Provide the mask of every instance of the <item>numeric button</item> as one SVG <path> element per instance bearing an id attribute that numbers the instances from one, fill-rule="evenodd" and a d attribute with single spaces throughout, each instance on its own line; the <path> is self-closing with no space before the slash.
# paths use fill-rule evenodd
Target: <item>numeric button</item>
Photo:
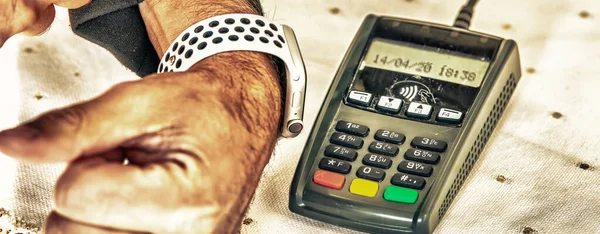
<path id="1" fill-rule="evenodd" d="M 399 149 L 397 146 L 387 143 L 374 141 L 370 144 L 368 148 L 369 152 L 386 155 L 391 156 L 396 156 L 398 153 Z"/>
<path id="2" fill-rule="evenodd" d="M 334 145 L 328 145 L 323 153 L 327 156 L 348 161 L 353 161 L 355 160 L 357 156 L 357 152 L 354 150 L 345 147 Z"/>
<path id="3" fill-rule="evenodd" d="M 432 174 L 433 168 L 430 166 L 425 164 L 408 161 L 402 161 L 398 166 L 398 171 L 415 175 L 424 176 L 428 177 Z"/>
<path id="4" fill-rule="evenodd" d="M 401 144 L 405 141 L 405 137 L 403 134 L 391 131 L 381 129 L 376 132 L 376 133 L 374 137 L 376 140 L 397 144 Z"/>
<path id="5" fill-rule="evenodd" d="M 319 168 L 322 169 L 326 170 L 340 173 L 345 174 L 349 173 L 351 169 L 351 164 L 347 162 L 330 158 L 322 158 L 319 164 Z"/>
<path id="6" fill-rule="evenodd" d="M 336 132 L 334 133 L 333 133 L 330 139 L 331 143 L 343 146 L 350 147 L 356 149 L 360 149 L 363 145 L 363 141 L 361 138 L 354 136 L 346 134 Z"/>
<path id="7" fill-rule="evenodd" d="M 338 131 L 346 133 L 363 137 L 367 136 L 369 132 L 369 128 L 366 126 L 354 123 L 347 122 L 345 121 L 339 121 L 336 125 L 335 129 Z"/>
<path id="8" fill-rule="evenodd" d="M 439 154 L 428 151 L 417 149 L 408 149 L 405 153 L 404 158 L 405 156 L 405 159 L 414 161 L 427 163 L 432 164 L 437 164 L 440 158 Z"/>
<path id="9" fill-rule="evenodd" d="M 360 166 L 357 172 L 357 177 L 370 180 L 377 181 L 377 182 L 382 181 L 385 177 L 385 171 L 381 169 L 375 168 L 374 167 Z"/>
<path id="10" fill-rule="evenodd" d="M 438 152 L 442 152 L 446 150 L 447 144 L 446 142 L 429 138 L 421 137 L 416 137 L 412 140 L 411 145 L 416 148 L 434 151 Z"/>
<path id="11" fill-rule="evenodd" d="M 367 165 L 381 168 L 386 169 L 390 168 L 392 164 L 392 162 L 391 158 L 384 156 L 372 154 L 368 154 L 364 156 L 363 161 L 362 159 L 363 164 Z"/>
<path id="12" fill-rule="evenodd" d="M 423 178 L 406 174 L 402 173 L 398 173 L 393 176 L 391 180 L 391 184 L 404 187 L 416 189 L 421 189 L 423 188 L 425 184 L 425 180 Z"/>

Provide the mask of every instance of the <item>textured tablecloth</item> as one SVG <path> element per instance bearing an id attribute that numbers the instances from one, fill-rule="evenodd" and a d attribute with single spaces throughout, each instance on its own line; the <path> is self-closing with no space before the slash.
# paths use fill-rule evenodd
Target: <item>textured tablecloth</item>
<path id="1" fill-rule="evenodd" d="M 471 29 L 517 40 L 520 47 L 523 70 L 523 77 L 498 127 L 462 189 L 437 229 L 437 233 L 600 233 L 600 113 L 598 102 L 600 98 L 600 0 L 556 1 L 480 0 Z M 69 30 L 67 16 L 62 9 L 52 29 L 45 35 L 33 38 L 16 37 L 10 40 L 0 52 L 0 129 L 7 128 L 47 110 L 95 96 L 119 81 L 137 79 L 104 50 L 73 35 Z M 301 45 L 309 75 L 305 117 L 308 126 L 312 126 L 318 110 L 339 63 L 364 16 L 369 13 L 392 15 L 447 24 L 453 19 L 463 0 L 349 0 L 264 0 L 265 9 L 272 18 L 294 27 Z M 349 230 L 310 220 L 291 213 L 287 207 L 289 185 L 300 154 L 308 135 L 306 131 L 297 138 L 281 140 L 271 161 L 267 167 L 243 226 L 242 233 L 354 233 Z M 0 234 L 15 223 L 7 220 L 6 209 L 23 220 L 19 225 L 26 223 L 39 226 L 51 205 L 52 186 L 65 165 L 30 165 L 18 163 L 0 154 L 0 208 Z"/>

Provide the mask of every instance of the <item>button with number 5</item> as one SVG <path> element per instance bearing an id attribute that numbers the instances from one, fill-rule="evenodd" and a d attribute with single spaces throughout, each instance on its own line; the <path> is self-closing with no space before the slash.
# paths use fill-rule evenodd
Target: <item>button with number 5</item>
<path id="1" fill-rule="evenodd" d="M 374 153 L 381 154 L 389 156 L 395 156 L 398 154 L 399 150 L 398 146 L 391 144 L 382 142 L 374 141 L 369 146 L 368 151 Z"/>

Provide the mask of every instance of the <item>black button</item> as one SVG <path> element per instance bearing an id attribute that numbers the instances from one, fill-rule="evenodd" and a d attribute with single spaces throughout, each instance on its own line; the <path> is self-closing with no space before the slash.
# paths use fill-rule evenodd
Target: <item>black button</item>
<path id="1" fill-rule="evenodd" d="M 370 152 L 375 153 L 391 156 L 396 156 L 398 153 L 399 149 L 397 146 L 387 143 L 374 141 L 370 144 L 368 148 Z"/>
<path id="2" fill-rule="evenodd" d="M 336 132 L 334 133 L 333 133 L 330 139 L 331 143 L 349 147 L 357 149 L 360 149 L 363 145 L 363 141 L 361 138 L 354 136 L 346 134 Z"/>
<path id="3" fill-rule="evenodd" d="M 362 166 L 357 170 L 357 177 L 370 180 L 377 181 L 377 182 L 382 181 L 385 177 L 385 171 L 381 169 L 376 168 L 372 167 Z"/>
<path id="4" fill-rule="evenodd" d="M 428 151 L 417 149 L 408 149 L 404 155 L 405 159 L 432 164 L 437 164 L 439 160 L 440 156 L 439 154 Z"/>
<path id="5" fill-rule="evenodd" d="M 415 137 L 412 141 L 412 143 L 411 143 L 413 147 L 422 149 L 435 151 L 439 152 L 443 152 L 446 148 L 447 144 L 446 142 L 429 138 L 419 137 Z"/>
<path id="6" fill-rule="evenodd" d="M 421 189 L 423 188 L 425 184 L 425 180 L 423 178 L 406 174 L 402 173 L 397 173 L 392 177 L 391 182 L 394 185 L 411 188 L 416 189 Z"/>
<path id="7" fill-rule="evenodd" d="M 398 171 L 416 175 L 425 176 L 430 176 L 432 173 L 433 169 L 431 166 L 421 163 L 414 162 L 408 161 L 402 161 L 398 166 Z"/>
<path id="8" fill-rule="evenodd" d="M 345 174 L 349 173 L 351 169 L 351 165 L 350 163 L 339 160 L 328 158 L 322 158 L 319 164 L 319 168 L 322 169 L 340 173 Z"/>
<path id="9" fill-rule="evenodd" d="M 387 169 L 391 167 L 392 162 L 391 158 L 384 156 L 372 154 L 369 154 L 365 155 L 362 162 L 366 165 L 373 166 L 385 169 Z"/>
<path id="10" fill-rule="evenodd" d="M 338 131 L 350 134 L 361 136 L 363 137 L 368 135 L 369 131 L 368 127 L 363 125 L 352 123 L 344 121 L 339 121 L 336 125 L 335 129 Z"/>
<path id="11" fill-rule="evenodd" d="M 375 137 L 376 140 L 387 142 L 397 144 L 401 144 L 405 141 L 405 137 L 403 134 L 391 131 L 381 129 L 376 132 Z"/>
<path id="12" fill-rule="evenodd" d="M 333 157 L 339 159 L 350 161 L 354 161 L 355 160 L 357 156 L 357 152 L 351 149 L 345 147 L 334 145 L 328 145 L 323 153 L 327 156 Z"/>

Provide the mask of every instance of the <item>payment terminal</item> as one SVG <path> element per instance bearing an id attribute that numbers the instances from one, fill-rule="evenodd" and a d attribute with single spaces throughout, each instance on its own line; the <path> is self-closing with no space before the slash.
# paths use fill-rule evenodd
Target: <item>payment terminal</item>
<path id="1" fill-rule="evenodd" d="M 371 233 L 431 233 L 446 212 L 477 159 L 502 115 L 521 76 L 519 54 L 515 41 L 467 30 L 472 11 L 467 4 L 461 12 L 454 27 L 400 18 L 371 15 L 366 17 L 344 58 L 326 96 L 301 156 L 290 190 L 289 207 L 292 212 L 314 219 L 348 228 Z"/>

